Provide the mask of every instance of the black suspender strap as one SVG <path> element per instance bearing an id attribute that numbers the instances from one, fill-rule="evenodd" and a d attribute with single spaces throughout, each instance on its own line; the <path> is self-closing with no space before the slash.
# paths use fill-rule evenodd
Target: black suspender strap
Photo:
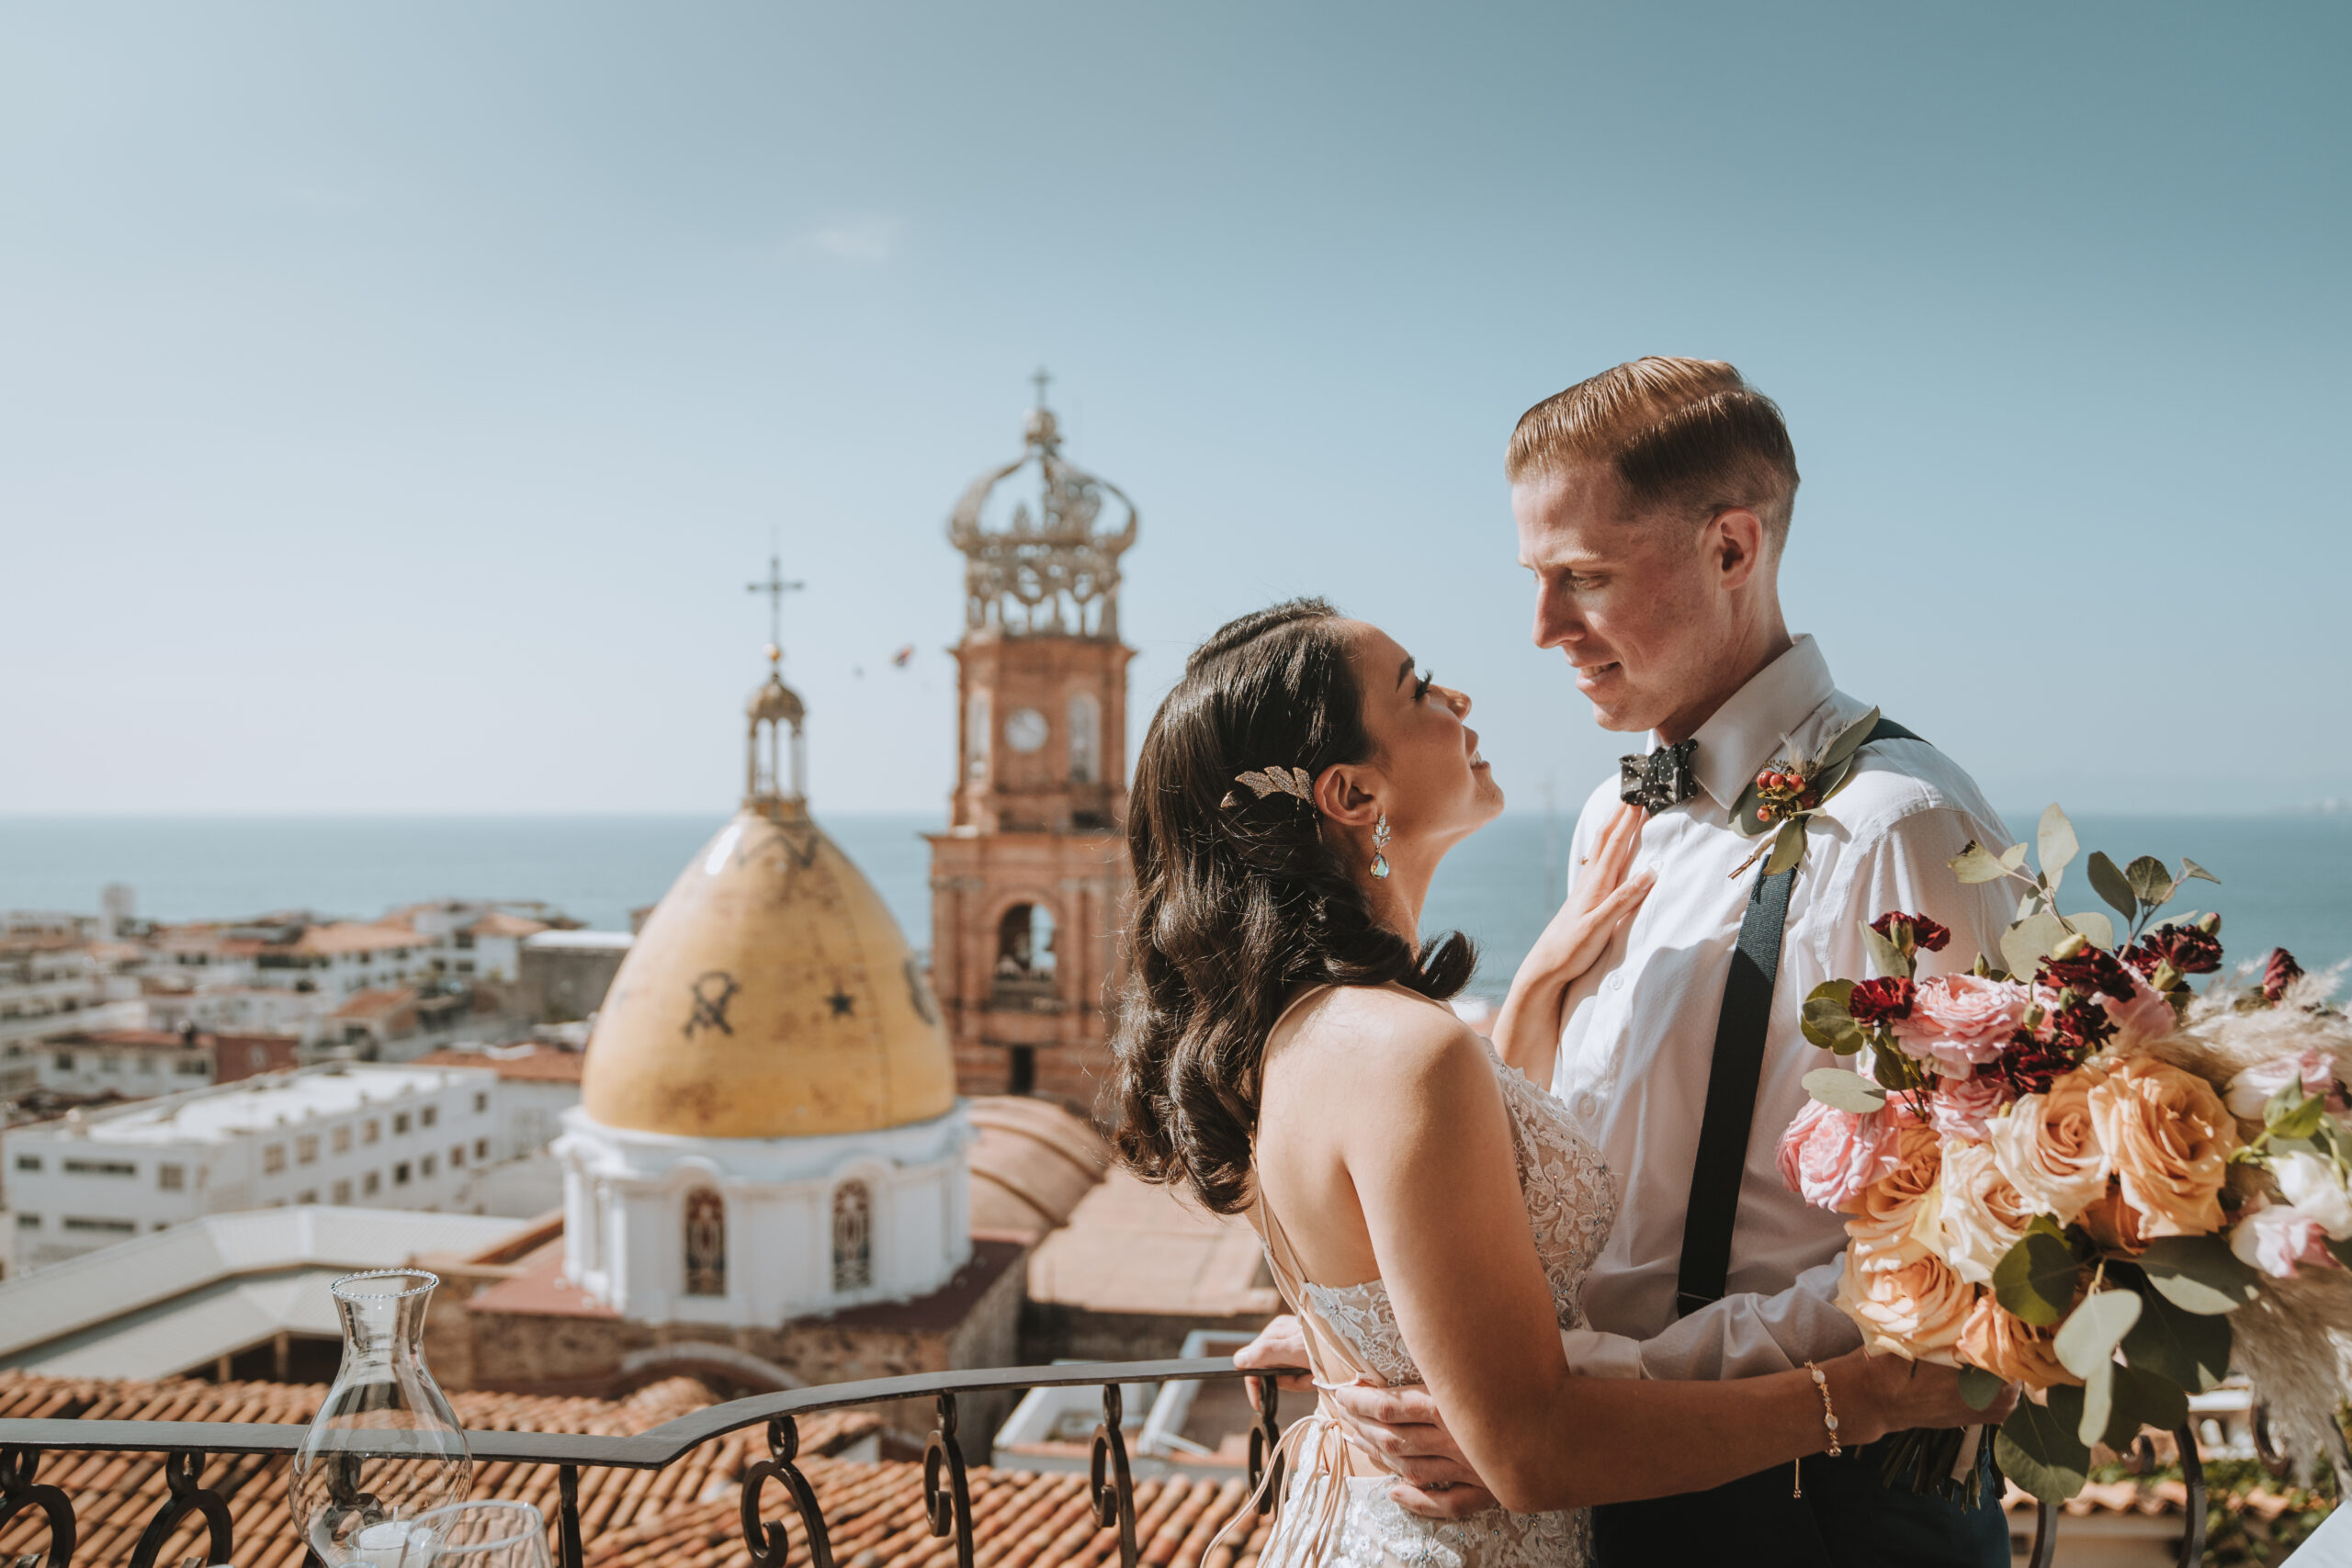
<path id="1" fill-rule="evenodd" d="M 1724 1294 L 1732 1243 L 1770 1017 L 1776 975 L 1795 869 L 1775 876 L 1759 874 L 1744 912 L 1722 999 L 1680 1253 L 1677 1296 L 1678 1315 L 1687 1314 L 1720 1299 Z M 1899 724 L 1882 718 L 1862 743 L 1921 739 Z"/>

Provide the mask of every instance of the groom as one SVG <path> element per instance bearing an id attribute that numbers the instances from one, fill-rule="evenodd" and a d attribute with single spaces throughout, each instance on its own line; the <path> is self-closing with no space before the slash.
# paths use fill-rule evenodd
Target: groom
<path id="1" fill-rule="evenodd" d="M 1582 1296 L 1590 1330 L 1564 1333 L 1572 1366 L 1679 1380 L 1778 1372 L 1853 1348 L 1860 1336 L 1835 1303 L 1843 1222 L 1790 1192 L 1776 1167 L 1780 1135 L 1805 1103 L 1803 1075 L 1835 1059 L 1803 1040 L 1800 1004 L 1821 981 L 1870 974 L 1861 925 L 1893 910 L 1928 916 L 1953 932 L 1941 954 L 1920 953 L 1922 974 L 1961 970 L 1997 946 L 2010 912 L 1996 884 L 1962 887 L 1946 864 L 1970 840 L 2007 842 L 1997 817 L 1965 773 L 1934 747 L 1894 724 L 1864 749 L 1848 784 L 1814 819 L 1794 883 L 1766 884 L 1742 864 L 1763 841 L 1734 829 L 1732 807 L 1760 770 L 1813 753 L 1875 705 L 1905 719 L 1903 693 L 1875 683 L 1854 697 L 1837 690 L 1817 645 L 1786 631 L 1776 581 L 1800 476 L 1780 411 L 1725 363 L 1651 356 L 1614 367 L 1541 402 L 1521 418 L 1506 457 L 1521 562 L 1538 580 L 1534 641 L 1563 651 L 1601 728 L 1651 738 L 1586 804 L 1574 840 L 1579 864 L 1622 796 L 1649 813 L 1634 868 L 1656 868 L 1657 884 L 1593 969 L 1567 990 L 1554 1092 L 1606 1156 L 1623 1193 L 1615 1226 Z M 1893 1562 L 1993 1568 L 2010 1560 L 1996 1484 L 1983 1486 L 1976 1508 L 1880 1486 L 1877 1445 L 1803 1461 L 1801 1498 L 1786 1466 L 1700 1495 L 1599 1507 L 1594 1540 L 1602 1568 L 1736 1562 L 1834 1567 Z M 1452 1517 L 1492 1505 L 1423 1389 L 1342 1390 L 1336 1397 L 1358 1436 L 1408 1480 L 1401 1495 L 1417 1512 Z M 1278 1319 L 1236 1362 L 1267 1368 L 1305 1363 L 1294 1319 Z"/>

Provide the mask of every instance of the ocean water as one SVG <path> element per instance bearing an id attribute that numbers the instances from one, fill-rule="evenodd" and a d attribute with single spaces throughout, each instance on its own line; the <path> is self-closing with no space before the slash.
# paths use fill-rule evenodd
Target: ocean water
<path id="1" fill-rule="evenodd" d="M 371 917 L 393 906 L 443 897 L 540 899 L 596 929 L 628 930 L 629 910 L 652 903 L 725 818 L 718 815 L 517 818 L 257 818 L 0 817 L 0 909 L 96 910 L 101 886 L 121 881 L 134 887 L 140 914 L 155 919 L 234 918 L 297 908 L 332 917 Z M 2120 863 L 2151 852 L 2176 865 L 2184 853 L 2222 877 L 2220 887 L 2192 883 L 2181 904 L 2222 912 L 2229 953 L 2245 960 L 2284 945 L 2313 970 L 2352 957 L 2352 816 L 2084 817 L 2075 819 L 2085 852 L 2102 848 Z M 1573 818 L 1509 815 L 1464 844 L 1439 872 L 1424 917 L 1429 930 L 1460 929 L 1478 941 L 1484 956 L 1475 991 L 1498 997 L 1556 903 Z M 929 947 L 928 846 L 920 835 L 941 825 L 930 816 L 826 814 L 819 819 L 872 878 L 916 948 Z M 2075 871 L 2075 908 L 2098 908 Z M 2018 837 L 2030 839 L 2036 813 L 2010 819 Z"/>

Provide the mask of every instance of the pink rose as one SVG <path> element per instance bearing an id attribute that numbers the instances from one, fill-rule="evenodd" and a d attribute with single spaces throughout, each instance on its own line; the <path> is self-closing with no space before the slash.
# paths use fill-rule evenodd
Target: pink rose
<path id="1" fill-rule="evenodd" d="M 2335 1060 L 2315 1048 L 2307 1048 L 2297 1055 L 2278 1057 L 2242 1071 L 2230 1080 L 2225 1100 L 2231 1113 L 2246 1120 L 2262 1121 L 2268 1100 L 2290 1083 L 2300 1080 L 2306 1097 L 2326 1099 L 2328 1110 L 2341 1113 L 2346 1103 L 2336 1080 Z"/>
<path id="2" fill-rule="evenodd" d="M 1859 1116 L 1815 1100 L 1809 1100 L 1783 1136 L 1779 1154 L 1779 1168 L 1788 1188 L 1817 1208 L 1844 1211 L 1867 1188 L 1893 1172 L 1899 1163 L 1895 1117 L 1883 1110 Z"/>
<path id="3" fill-rule="evenodd" d="M 2233 1253 L 2242 1261 L 2274 1278 L 2296 1278 L 2298 1264 L 2337 1266 L 2326 1247 L 2325 1229 L 2319 1220 L 2294 1208 L 2263 1202 L 2231 1230 L 2230 1243 Z"/>
<path id="4" fill-rule="evenodd" d="M 1997 1059 L 2022 1024 L 2029 998 L 2023 986 L 1963 975 L 1938 976 L 1918 983 L 1910 1013 L 1892 1025 L 1895 1037 L 1907 1053 L 1948 1077 L 1965 1077 L 1978 1065 Z"/>
<path id="5" fill-rule="evenodd" d="M 2124 971 L 2134 990 L 2129 998 L 2101 998 L 2110 1021 L 2117 1027 L 2119 1047 L 2165 1038 L 2177 1031 L 2179 1019 L 2172 1001 L 2137 975 Z"/>
<path id="6" fill-rule="evenodd" d="M 1981 1141 L 1986 1137 L 1986 1122 L 2015 1099 L 2010 1085 L 1997 1074 L 1984 1074 L 1971 1078 L 1939 1078 L 1928 1098 L 1929 1122 L 1939 1134 Z"/>

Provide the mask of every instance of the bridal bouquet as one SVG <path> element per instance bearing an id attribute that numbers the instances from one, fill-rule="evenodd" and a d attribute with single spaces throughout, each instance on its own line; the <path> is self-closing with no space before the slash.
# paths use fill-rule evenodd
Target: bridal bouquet
<path id="1" fill-rule="evenodd" d="M 2041 820 L 2036 872 L 2022 843 L 1996 852 L 1973 843 L 1951 865 L 1963 884 L 2012 879 L 2021 886 L 2019 919 L 1969 973 L 1917 979 L 1916 956 L 1945 948 L 1951 932 L 1921 916 L 1890 912 L 1867 928 L 1874 977 L 1823 984 L 1803 1004 L 1808 1040 L 1863 1066 L 1807 1074 L 1811 1100 L 1779 1150 L 1783 1178 L 1813 1204 L 1847 1214 L 1849 1242 L 1838 1300 L 1873 1348 L 1962 1368 L 1964 1393 L 1981 1406 L 2010 1381 L 2028 1390 L 1994 1440 L 2000 1468 L 2039 1499 L 2063 1502 L 2085 1484 L 2095 1442 L 2121 1453 L 2143 1427 L 2181 1428 L 2190 1394 L 2242 1371 L 2307 1473 L 2313 1454 L 2345 1454 L 2335 1413 L 2352 1387 L 2352 1022 L 2328 1003 L 2329 979 L 2307 977 L 2282 949 L 2262 969 L 2222 977 L 2218 915 L 2156 917 L 2189 880 L 2218 880 L 2190 861 L 2087 859 L 2086 880 L 2114 913 L 2061 913 L 2060 888 L 2079 844 L 2056 806 Z M 1951 1474 L 1963 1435 L 1917 1432 L 1891 1448 L 1887 1480 L 1930 1490 Z M 2187 979 L 2216 975 L 2200 996 Z"/>

